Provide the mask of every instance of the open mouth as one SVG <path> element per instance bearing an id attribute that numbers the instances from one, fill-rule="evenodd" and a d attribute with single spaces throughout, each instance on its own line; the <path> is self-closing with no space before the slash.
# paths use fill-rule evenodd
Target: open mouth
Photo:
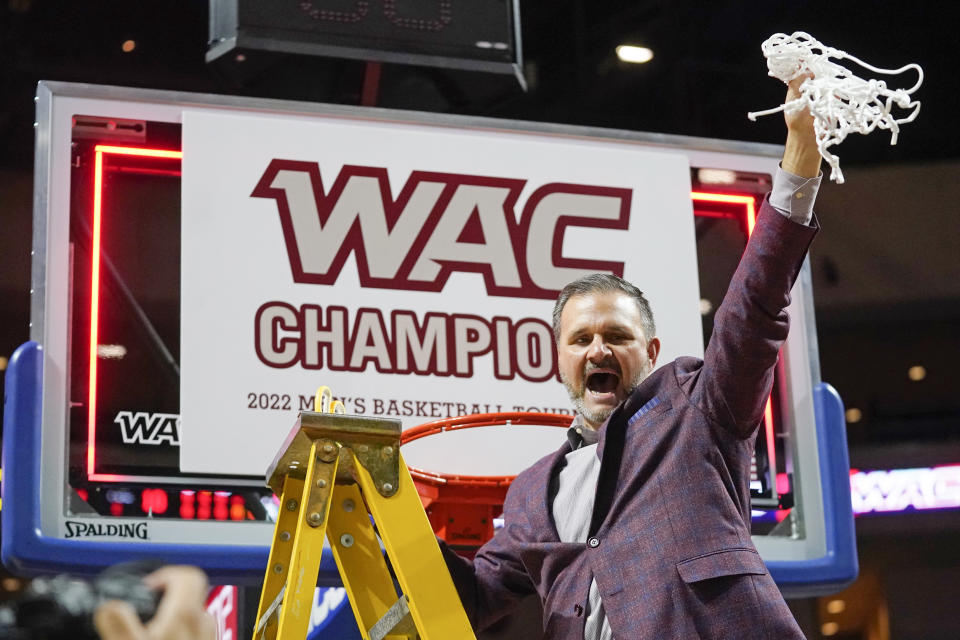
<path id="1" fill-rule="evenodd" d="M 589 374 L 586 380 L 586 389 L 590 392 L 596 395 L 614 394 L 619 384 L 619 376 L 614 373 L 606 371 L 597 371 Z"/>

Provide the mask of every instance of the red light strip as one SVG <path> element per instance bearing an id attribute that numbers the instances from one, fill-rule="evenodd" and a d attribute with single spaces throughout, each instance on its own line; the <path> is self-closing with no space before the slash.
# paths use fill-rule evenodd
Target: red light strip
<path id="1" fill-rule="evenodd" d="M 767 399 L 764 414 L 764 428 L 770 469 L 772 473 L 778 473 L 777 462 L 772 403 L 772 394 Z M 774 483 L 774 491 L 780 494 L 779 487 L 776 486 L 778 478 L 770 478 Z"/>
<path id="2" fill-rule="evenodd" d="M 98 321 L 99 301 L 99 280 L 101 212 L 102 196 L 102 153 L 97 146 L 95 156 L 93 213 L 91 283 L 90 315 L 89 375 L 88 404 L 88 438 L 87 461 L 88 477 L 94 473 L 95 448 L 95 432 L 97 369 Z"/>
<path id="3" fill-rule="evenodd" d="M 97 358 L 99 307 L 100 252 L 102 211 L 103 163 L 104 154 L 172 159 L 182 159 L 182 151 L 102 145 L 95 145 L 94 176 L 91 274 L 90 323 L 88 415 L 87 474 L 89 480 L 109 480 L 117 478 L 112 474 L 95 474 L 95 457 L 96 442 L 95 435 L 97 400 Z"/>
<path id="4" fill-rule="evenodd" d="M 756 201 L 753 195 L 740 195 L 725 193 L 691 192 L 691 197 L 694 202 L 729 204 L 739 204 L 744 206 L 746 218 L 748 239 L 751 236 L 756 222 Z M 772 404 L 772 396 L 767 399 L 764 412 L 764 422 L 767 447 L 767 453 L 771 469 L 776 471 L 776 454 Z M 717 213 L 708 211 L 696 215 L 702 215 L 708 217 L 723 217 Z"/>
<path id="5" fill-rule="evenodd" d="M 145 157 L 152 157 L 172 159 L 182 159 L 182 151 L 128 147 L 122 147 L 106 145 L 95 145 L 95 152 L 100 153 L 108 153 L 121 155 Z"/>
<path id="6" fill-rule="evenodd" d="M 745 205 L 748 237 L 752 234 L 756 219 L 755 200 L 754 196 L 748 195 L 739 195 L 723 193 L 691 192 L 691 198 L 695 201 L 712 203 L 739 204 Z"/>

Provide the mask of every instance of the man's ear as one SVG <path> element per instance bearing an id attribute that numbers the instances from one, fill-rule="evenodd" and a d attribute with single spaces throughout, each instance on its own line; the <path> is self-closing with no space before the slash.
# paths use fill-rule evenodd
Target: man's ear
<path id="1" fill-rule="evenodd" d="M 661 343 L 658 338 L 654 337 L 648 342 L 647 349 L 647 354 L 651 364 L 651 368 L 655 366 L 660 350 Z"/>

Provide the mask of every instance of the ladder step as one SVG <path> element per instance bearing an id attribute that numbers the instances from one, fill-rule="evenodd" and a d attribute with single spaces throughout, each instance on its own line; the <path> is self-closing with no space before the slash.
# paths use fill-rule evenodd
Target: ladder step
<path id="1" fill-rule="evenodd" d="M 407 597 L 402 595 L 367 632 L 371 640 L 382 640 L 388 635 L 407 635 L 412 638 L 417 637 L 417 630 L 411 618 Z"/>

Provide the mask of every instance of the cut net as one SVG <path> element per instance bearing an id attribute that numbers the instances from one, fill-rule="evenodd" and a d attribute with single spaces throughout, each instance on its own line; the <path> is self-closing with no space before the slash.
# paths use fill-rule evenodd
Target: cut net
<path id="1" fill-rule="evenodd" d="M 814 118 L 814 127 L 820 153 L 831 166 L 830 178 L 838 183 L 844 183 L 843 175 L 839 167 L 839 157 L 829 152 L 829 148 L 842 142 L 851 131 L 866 135 L 877 128 L 891 130 L 891 145 L 896 145 L 900 124 L 914 121 L 920 109 L 920 102 L 911 100 L 911 94 L 919 88 L 923 80 L 923 71 L 918 64 L 910 64 L 894 70 L 876 68 L 843 51 L 825 46 L 807 33 L 798 31 L 790 35 L 779 33 L 772 35 L 761 46 L 771 75 L 786 83 L 801 75 L 812 74 L 799 86 L 800 96 L 775 108 L 747 114 L 750 119 L 783 111 L 791 114 L 807 107 Z M 847 59 L 875 73 L 893 75 L 915 68 L 919 77 L 915 85 L 908 89 L 889 89 L 883 80 L 863 80 L 835 61 Z M 890 113 L 894 106 L 912 111 L 904 117 L 897 119 Z"/>

